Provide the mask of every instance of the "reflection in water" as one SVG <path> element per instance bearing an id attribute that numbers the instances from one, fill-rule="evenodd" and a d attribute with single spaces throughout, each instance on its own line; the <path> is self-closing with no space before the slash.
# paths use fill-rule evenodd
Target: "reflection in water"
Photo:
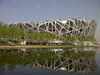
<path id="1" fill-rule="evenodd" d="M 71 49 L 26 49 L 16 50 L 18 49 L 10 50 L 0 50 L 0 72 L 6 71 L 5 70 L 5 65 L 8 65 L 8 69 L 12 71 L 15 70 L 17 65 L 24 67 L 28 66 L 29 67 L 34 67 L 39 68 L 52 70 L 61 71 L 76 73 L 81 73 L 83 74 L 95 72 L 97 67 L 96 64 L 95 57 L 95 53 L 96 53 L 94 49 L 90 48 L 86 49 L 88 48 L 80 48 L 76 49 L 78 48 L 75 48 Z"/>

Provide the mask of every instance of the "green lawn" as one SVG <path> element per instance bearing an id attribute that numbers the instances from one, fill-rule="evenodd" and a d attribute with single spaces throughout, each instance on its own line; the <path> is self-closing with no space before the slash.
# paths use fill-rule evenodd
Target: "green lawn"
<path id="1" fill-rule="evenodd" d="M 94 46 L 38 46 L 40 45 L 36 46 L 35 45 L 33 46 L 0 46 L 0 49 L 9 49 L 7 48 L 11 49 L 22 48 L 79 48 L 92 47 L 96 47 Z"/>

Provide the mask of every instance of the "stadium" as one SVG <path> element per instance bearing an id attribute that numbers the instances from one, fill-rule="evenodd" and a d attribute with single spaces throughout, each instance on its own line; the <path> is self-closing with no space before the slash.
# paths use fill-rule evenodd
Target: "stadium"
<path id="1" fill-rule="evenodd" d="M 49 44 L 51 39 L 53 41 L 55 39 L 62 40 L 68 43 L 68 42 L 72 43 L 70 42 L 76 42 L 77 40 L 80 41 L 93 41 L 94 37 L 97 24 L 95 20 L 90 18 L 72 18 L 70 19 L 65 19 L 49 20 L 44 21 L 28 22 L 12 23 L 8 23 L 7 25 L 9 29 L 12 25 L 17 25 L 18 28 L 23 29 L 23 36 L 26 40 L 32 38 L 31 39 L 34 41 L 38 41 L 39 43 L 42 42 L 42 43 L 46 40 L 48 41 L 45 43 L 49 42 Z M 31 31 L 32 31 L 38 34 L 40 35 L 36 35 L 32 33 L 28 33 Z M 44 35 L 46 36 L 42 38 L 42 39 L 40 38 Z M 50 35 L 45 35 L 45 33 L 47 33 Z M 34 37 L 29 37 L 29 35 L 33 36 Z M 26 35 L 28 37 L 26 38 L 28 39 L 25 38 Z M 36 39 L 33 39 L 34 38 Z"/>
<path id="2" fill-rule="evenodd" d="M 76 35 L 74 34 L 79 35 L 87 35 L 94 36 L 97 24 L 95 20 L 88 18 L 73 18 L 69 19 L 63 19 L 53 20 L 41 21 L 37 22 L 39 21 L 33 22 L 29 22 L 17 23 L 13 23 L 21 27 L 27 27 L 29 31 L 30 30 L 33 30 L 38 32 L 42 31 L 52 33 L 53 34 L 55 32 L 59 34 L 60 35 L 66 33 L 68 35 Z M 10 22 L 9 25 L 11 24 Z"/>
<path id="3" fill-rule="evenodd" d="M 29 22 L 17 23 L 13 23 L 19 26 L 20 27 L 27 27 L 29 31 L 30 30 L 33 30 L 39 32 L 43 31 L 46 32 L 53 34 L 56 33 L 60 35 L 65 33 L 67 35 L 73 35 L 71 36 L 76 35 L 85 35 L 94 36 L 97 24 L 96 21 L 90 18 L 73 18 L 69 19 L 63 19 L 53 20 L 41 21 L 37 22 L 39 21 L 33 22 Z M 10 23 L 9 24 L 10 26 Z"/>

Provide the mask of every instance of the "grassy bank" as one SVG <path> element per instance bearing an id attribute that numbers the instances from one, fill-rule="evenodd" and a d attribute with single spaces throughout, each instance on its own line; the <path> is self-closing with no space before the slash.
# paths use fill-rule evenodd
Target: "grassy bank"
<path id="1" fill-rule="evenodd" d="M 0 46 L 0 49 L 13 49 L 26 48 L 79 48 L 92 47 L 96 47 L 94 46 Z"/>

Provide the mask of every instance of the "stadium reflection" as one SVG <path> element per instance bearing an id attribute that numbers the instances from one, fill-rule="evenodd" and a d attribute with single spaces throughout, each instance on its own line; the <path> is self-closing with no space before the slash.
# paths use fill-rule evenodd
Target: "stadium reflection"
<path id="1" fill-rule="evenodd" d="M 17 65 L 21 66 L 22 67 L 29 67 L 45 69 L 58 71 L 62 71 L 76 73 L 86 74 L 95 72 L 97 68 L 96 62 L 95 60 L 95 56 L 96 52 L 95 49 L 91 48 L 74 48 L 72 49 L 19 49 L 21 50 L 16 49 L 10 50 L 12 49 L 1 49 L 0 52 L 0 72 L 6 71 L 5 70 L 5 66 L 7 65 L 9 70 L 14 71 L 16 69 Z"/>

